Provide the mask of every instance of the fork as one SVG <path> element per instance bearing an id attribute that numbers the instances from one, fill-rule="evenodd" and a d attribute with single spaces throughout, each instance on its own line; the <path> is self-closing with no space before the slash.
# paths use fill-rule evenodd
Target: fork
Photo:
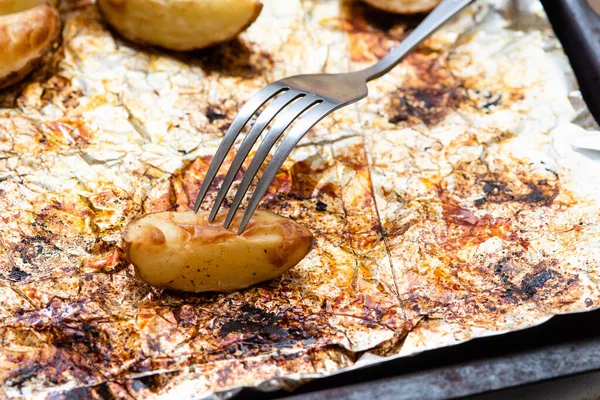
<path id="1" fill-rule="evenodd" d="M 224 222 L 225 229 L 229 227 L 254 178 L 271 150 L 287 128 L 293 124 L 272 157 L 259 181 L 249 202 L 238 229 L 239 235 L 243 232 L 274 177 L 286 159 L 307 131 L 323 118 L 340 108 L 365 98 L 368 94 L 367 82 L 380 77 L 388 72 L 416 47 L 453 16 L 475 0 L 442 0 L 436 8 L 394 49 L 377 63 L 366 69 L 354 72 L 341 74 L 321 74 L 299 75 L 285 78 L 267 85 L 255 94 L 242 106 L 221 142 L 209 167 L 198 194 L 194 208 L 197 213 L 217 173 L 239 134 L 251 118 L 265 103 L 273 99 L 256 118 L 254 123 L 240 145 L 218 193 L 208 218 L 210 222 L 214 220 L 238 172 L 253 146 L 265 128 L 274 120 L 263 139 L 243 176 Z"/>

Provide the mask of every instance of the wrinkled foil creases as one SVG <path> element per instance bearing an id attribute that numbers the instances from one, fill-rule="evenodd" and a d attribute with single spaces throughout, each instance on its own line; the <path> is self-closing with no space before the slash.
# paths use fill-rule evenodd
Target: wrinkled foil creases
<path id="1" fill-rule="evenodd" d="M 147 212 L 190 210 L 215 150 L 241 104 L 267 83 L 296 73 L 351 71 L 366 67 L 387 54 L 423 18 L 387 15 L 356 1 L 267 1 L 257 22 L 236 41 L 200 51 L 182 54 L 132 44 L 107 27 L 91 1 L 61 3 L 64 26 L 62 40 L 46 63 L 24 82 L 0 93 L 0 397 L 53 399 L 65 396 L 105 398 L 228 398 L 245 386 L 264 390 L 291 389 L 305 381 L 477 338 L 535 326 L 558 314 L 595 310 L 600 304 L 600 132 L 582 99 L 566 57 L 538 1 L 481 1 L 452 20 L 387 75 L 369 84 L 369 97 L 327 117 L 305 136 L 277 176 L 260 206 L 309 226 L 317 243 L 305 260 L 278 279 L 235 293 L 193 295 L 156 290 L 137 278 L 121 251 L 121 232 L 129 222 Z M 214 187 L 203 207 L 208 208 L 217 193 Z"/>

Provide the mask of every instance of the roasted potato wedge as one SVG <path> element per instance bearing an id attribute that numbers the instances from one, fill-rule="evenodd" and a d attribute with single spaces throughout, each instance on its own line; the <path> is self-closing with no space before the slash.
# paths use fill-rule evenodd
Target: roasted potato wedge
<path id="1" fill-rule="evenodd" d="M 401 14 L 411 14 L 431 11 L 441 0 L 362 0 L 364 1 L 372 6 L 384 11 Z"/>
<path id="2" fill-rule="evenodd" d="M 0 0 L 0 15 L 3 15 L 15 13 L 27 10 L 33 8 L 42 4 L 48 4 L 56 6 L 59 0 Z"/>
<path id="3" fill-rule="evenodd" d="M 98 4 L 108 23 L 128 39 L 145 44 L 157 45 L 168 49 L 185 51 L 202 48 L 232 39 L 254 22 L 262 10 L 262 3 L 257 0 L 98 0 Z"/>
<path id="4" fill-rule="evenodd" d="M 0 16 L 0 88 L 6 87 L 19 81 L 26 76 L 49 50 L 60 35 L 61 27 L 61 22 L 59 14 L 53 6 L 46 4 L 42 4 L 30 9 L 16 13 Z"/>
<path id="5" fill-rule="evenodd" d="M 240 236 L 234 229 L 224 229 L 222 219 L 211 223 L 207 221 L 207 213 L 187 211 L 154 213 L 146 215 L 128 225 L 124 233 L 125 252 L 128 259 L 134 266 L 139 277 L 153 286 L 191 292 L 203 292 L 208 291 L 229 292 L 247 287 L 260 282 L 272 279 L 282 274 L 306 256 L 312 247 L 313 238 L 309 230 L 293 221 L 266 211 L 256 211 L 245 230 Z M 233 222 L 234 227 L 239 223 L 239 218 Z"/>

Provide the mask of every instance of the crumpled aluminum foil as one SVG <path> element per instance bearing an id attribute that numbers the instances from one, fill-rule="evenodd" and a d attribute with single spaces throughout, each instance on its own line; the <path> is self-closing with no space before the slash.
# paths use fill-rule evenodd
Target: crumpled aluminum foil
<path id="1" fill-rule="evenodd" d="M 48 62 L 23 83 L 0 94 L 0 336 L 0 395 L 7 397 L 57 398 L 62 395 L 126 398 L 229 398 L 248 385 L 262 390 L 291 389 L 306 381 L 469 340 L 541 324 L 556 314 L 594 310 L 600 302 L 600 188 L 598 172 L 600 132 L 581 98 L 567 60 L 537 1 L 482 1 L 452 21 L 390 73 L 370 84 L 370 98 L 340 110 L 320 123 L 304 139 L 277 176 L 261 206 L 304 223 L 315 233 L 316 248 L 296 267 L 277 280 L 231 294 L 188 295 L 157 290 L 138 280 L 119 247 L 122 228 L 145 212 L 190 209 L 216 146 L 241 103 L 267 82 L 297 73 L 349 71 L 364 67 L 382 57 L 418 22 L 418 18 L 386 15 L 355 1 L 269 1 L 257 22 L 238 41 L 190 54 L 177 54 L 131 44 L 107 28 L 93 3 L 68 1 L 60 6 L 65 24 L 62 43 Z"/>

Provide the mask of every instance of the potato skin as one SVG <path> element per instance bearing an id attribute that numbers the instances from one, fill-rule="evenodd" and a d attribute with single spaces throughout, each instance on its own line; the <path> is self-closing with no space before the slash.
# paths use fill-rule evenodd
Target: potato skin
<path id="1" fill-rule="evenodd" d="M 372 6 L 380 9 L 384 11 L 400 14 L 412 14 L 431 11 L 432 9 L 436 7 L 440 0 L 362 0 L 364 1 Z"/>
<path id="2" fill-rule="evenodd" d="M 97 0 L 98 5 L 102 13 L 109 24 L 126 38 L 139 43 L 154 45 L 173 50 L 185 51 L 203 48 L 218 43 L 224 42 L 232 39 L 254 22 L 262 9 L 262 3 L 257 0 Z"/>
<path id="3" fill-rule="evenodd" d="M 30 9 L 16 13 L 0 16 L 0 48 L 2 52 L 0 59 L 0 89 L 20 81 L 28 74 L 50 49 L 61 33 L 61 22 L 59 14 L 53 6 L 46 4 L 42 4 Z"/>
<path id="4" fill-rule="evenodd" d="M 243 234 L 238 235 L 235 230 L 223 228 L 222 219 L 209 223 L 205 211 L 196 214 L 192 211 L 185 212 L 165 212 L 148 214 L 134 221 L 127 226 L 123 235 L 127 259 L 133 264 L 139 277 L 153 286 L 191 292 L 203 292 L 208 291 L 229 292 L 247 287 L 279 276 L 299 262 L 311 250 L 313 238 L 309 230 L 293 221 L 266 211 L 256 211 Z M 232 223 L 235 227 L 239 222 L 239 217 Z"/>
<path id="5" fill-rule="evenodd" d="M 57 6 L 59 0 L 0 0 L 0 15 L 5 15 L 19 12 L 27 10 L 33 8 L 42 4 L 48 4 L 53 6 Z"/>

